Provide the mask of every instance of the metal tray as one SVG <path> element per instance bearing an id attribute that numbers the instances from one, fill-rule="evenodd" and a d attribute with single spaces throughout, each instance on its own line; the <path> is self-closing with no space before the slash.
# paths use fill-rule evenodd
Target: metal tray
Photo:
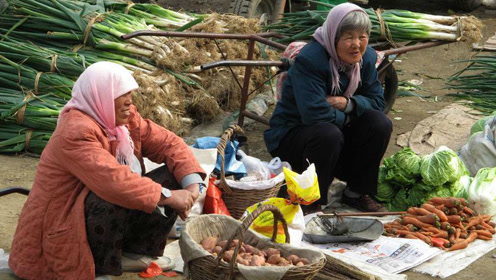
<path id="1" fill-rule="evenodd" d="M 333 235 L 329 233 L 329 229 L 323 223 L 322 219 L 327 219 L 328 223 L 335 224 L 339 222 L 337 217 L 320 217 L 318 216 L 313 218 L 307 223 L 304 235 L 304 240 L 311 243 L 317 244 L 334 243 L 347 242 L 372 241 L 378 238 L 382 235 L 384 228 L 383 224 L 379 221 L 375 219 L 351 217 L 342 217 L 342 223 L 349 229 L 346 233 L 339 235 Z"/>

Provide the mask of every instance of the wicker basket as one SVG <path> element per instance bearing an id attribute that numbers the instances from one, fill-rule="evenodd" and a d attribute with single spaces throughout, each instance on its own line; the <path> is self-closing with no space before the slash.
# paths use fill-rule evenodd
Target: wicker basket
<path id="1" fill-rule="evenodd" d="M 219 186 L 223 193 L 222 197 L 224 202 L 232 217 L 239 220 L 247 208 L 252 205 L 268 198 L 275 197 L 283 184 L 283 182 L 278 183 L 270 188 L 259 190 L 245 190 L 233 188 L 228 185 L 225 175 L 225 151 L 227 144 L 233 135 L 235 133 L 242 134 L 243 132 L 242 128 L 237 125 L 232 125 L 224 131 L 217 147 L 218 154 L 221 156 L 221 166 Z"/>
<path id="2" fill-rule="evenodd" d="M 179 243 L 189 279 L 198 280 L 227 279 L 246 279 L 241 273 L 237 264 L 235 261 L 241 244 L 241 242 L 235 247 L 232 261 L 228 263 L 222 260 L 224 253 L 233 240 L 237 239 L 253 246 L 259 249 L 272 248 L 276 248 L 280 249 L 283 256 L 293 254 L 306 257 L 310 261 L 309 264 L 302 266 L 290 266 L 284 274 L 280 279 L 285 280 L 292 280 L 311 279 L 324 267 L 326 260 L 325 256 L 320 252 L 308 249 L 304 249 L 293 247 L 288 244 L 284 244 L 272 243 L 276 236 L 278 221 L 282 222 L 286 237 L 286 242 L 289 243 L 289 234 L 286 222 L 278 208 L 272 205 L 263 205 L 257 209 L 241 223 L 241 222 L 225 215 L 203 215 L 193 218 L 186 223 L 186 227 L 182 233 Z M 269 239 L 256 233 L 248 228 L 259 215 L 266 211 L 271 211 L 274 216 L 274 233 L 272 239 Z M 204 238 L 219 235 L 219 240 L 229 240 L 216 258 L 204 250 L 199 244 Z M 272 272 L 273 267 L 265 266 L 249 268 L 257 270 L 260 275 L 267 275 L 268 272 Z M 189 260 L 184 257 L 192 255 L 197 255 Z"/>

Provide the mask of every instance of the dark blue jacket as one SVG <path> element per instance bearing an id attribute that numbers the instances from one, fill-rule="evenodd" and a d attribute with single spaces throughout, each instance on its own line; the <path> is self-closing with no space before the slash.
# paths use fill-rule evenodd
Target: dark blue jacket
<path id="1" fill-rule="evenodd" d="M 316 41 L 310 41 L 300 52 L 296 57 L 294 65 L 289 69 L 287 77 L 283 85 L 282 95 L 270 120 L 270 128 L 264 132 L 264 139 L 269 152 L 275 151 L 281 140 L 289 130 L 297 126 L 307 126 L 322 122 L 331 122 L 342 128 L 346 118 L 345 113 L 329 105 L 326 100 L 326 96 L 330 95 L 332 81 L 331 70 L 329 64 L 329 55 L 323 46 Z M 363 57 L 363 64 L 361 70 L 361 83 L 352 97 L 355 105 L 351 118 L 359 116 L 367 109 L 383 110 L 385 103 L 383 89 L 378 79 L 378 73 L 375 67 L 377 56 L 375 51 L 368 46 Z M 345 92 L 350 80 L 345 73 L 340 72 L 340 82 L 341 94 Z"/>

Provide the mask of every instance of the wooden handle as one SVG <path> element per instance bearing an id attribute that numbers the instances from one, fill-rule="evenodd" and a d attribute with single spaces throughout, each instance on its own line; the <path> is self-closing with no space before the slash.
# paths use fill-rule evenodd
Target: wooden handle
<path id="1" fill-rule="evenodd" d="M 396 215 L 400 215 L 408 213 L 406 211 L 402 211 L 400 212 L 358 212 L 342 213 L 322 214 L 321 214 L 317 216 L 324 217 L 336 217 L 355 216 L 381 216 Z"/>

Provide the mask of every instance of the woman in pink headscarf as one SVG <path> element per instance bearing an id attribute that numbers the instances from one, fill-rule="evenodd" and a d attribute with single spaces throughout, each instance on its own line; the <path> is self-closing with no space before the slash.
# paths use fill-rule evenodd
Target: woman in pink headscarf
<path id="1" fill-rule="evenodd" d="M 301 49 L 289 71 L 282 89 L 282 95 L 270 120 L 270 127 L 264 134 L 265 142 L 268 150 L 271 154 L 289 162 L 295 171 L 303 172 L 310 163 L 315 163 L 321 194 L 321 199 L 303 211 L 312 212 L 320 210 L 322 205 L 326 205 L 328 188 L 335 177 L 347 182 L 347 187 L 343 196 L 343 202 L 363 211 L 383 211 L 387 210 L 374 199 L 377 188 L 379 165 L 387 147 L 392 130 L 392 123 L 382 111 L 385 104 L 382 87 L 375 67 L 376 53 L 368 44 L 371 24 L 367 13 L 356 4 L 346 3 L 336 6 L 330 11 L 322 27 L 318 28 L 313 36 L 315 38 Z"/>
<path id="2" fill-rule="evenodd" d="M 155 261 L 165 269 L 171 269 L 172 262 L 166 258 L 162 257 L 168 234 L 178 215 L 185 219 L 198 196 L 205 174 L 188 147 L 180 137 L 147 119 L 143 119 L 132 104 L 132 92 L 139 87 L 130 72 L 120 65 L 109 62 L 98 62 L 87 68 L 78 79 L 73 88 L 72 97 L 60 114 L 57 127 L 43 153 L 37 168 L 34 184 L 22 211 L 12 245 L 9 262 L 10 267 L 19 278 L 26 279 L 95 279 L 95 275 L 118 275 L 127 270 L 140 270 L 146 268 L 151 261 Z M 166 163 L 165 167 L 144 175 L 144 156 L 158 163 Z"/>

